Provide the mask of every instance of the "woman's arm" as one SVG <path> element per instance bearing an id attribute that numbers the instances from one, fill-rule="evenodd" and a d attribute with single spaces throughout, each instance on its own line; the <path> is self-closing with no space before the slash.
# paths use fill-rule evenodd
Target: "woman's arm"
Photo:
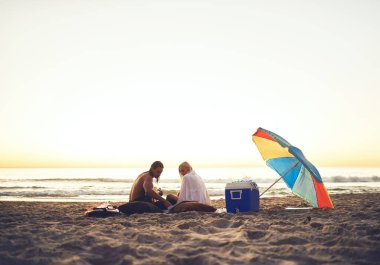
<path id="1" fill-rule="evenodd" d="M 188 180 L 185 175 L 182 180 L 181 188 L 178 196 L 178 201 L 182 201 L 186 200 L 186 191 L 188 184 Z"/>

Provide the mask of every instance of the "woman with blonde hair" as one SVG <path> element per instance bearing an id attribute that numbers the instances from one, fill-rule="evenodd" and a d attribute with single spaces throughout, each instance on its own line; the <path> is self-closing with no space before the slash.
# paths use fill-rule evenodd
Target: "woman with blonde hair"
<path id="1" fill-rule="evenodd" d="M 166 199 L 173 204 L 178 203 L 182 201 L 197 201 L 197 202 L 210 205 L 211 203 L 207 189 L 204 182 L 200 176 L 192 169 L 191 165 L 187 162 L 184 162 L 179 165 L 179 172 L 181 179 L 181 188 L 178 197 L 174 195 L 168 195 Z"/>

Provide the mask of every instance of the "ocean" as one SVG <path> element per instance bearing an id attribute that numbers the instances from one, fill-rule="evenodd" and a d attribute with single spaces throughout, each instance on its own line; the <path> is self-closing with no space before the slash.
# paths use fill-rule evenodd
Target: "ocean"
<path id="1" fill-rule="evenodd" d="M 135 177 L 148 169 L 136 168 L 0 168 L 0 201 L 59 201 L 82 202 L 86 201 L 109 202 L 123 202 L 128 201 L 130 190 Z M 329 194 L 380 192 L 380 168 L 318 168 Z M 194 170 L 204 179 L 212 199 L 224 198 L 224 190 L 226 183 L 241 180 L 252 180 L 257 183 L 261 193 L 279 177 L 273 170 L 266 167 L 258 168 L 199 168 Z M 176 168 L 165 168 L 159 182 L 154 184 L 166 193 L 177 193 L 180 188 L 180 179 Z M 281 179 L 262 197 L 270 197 L 292 195 L 290 190 Z"/>

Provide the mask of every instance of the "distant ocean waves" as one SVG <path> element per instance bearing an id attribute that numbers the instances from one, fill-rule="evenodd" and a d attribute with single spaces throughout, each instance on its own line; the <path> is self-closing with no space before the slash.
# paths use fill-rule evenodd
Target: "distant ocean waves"
<path id="1" fill-rule="evenodd" d="M 14 182 L 14 183 L 27 181 L 29 182 L 33 181 L 34 182 L 108 182 L 129 183 L 133 183 L 135 179 L 124 178 L 126 179 L 118 178 L 34 178 L 20 179 L 16 178 L 8 179 L 0 179 L 0 183 L 5 182 Z M 330 182 L 333 183 L 344 183 L 367 182 L 380 182 L 380 176 L 368 176 L 364 177 L 354 176 L 332 176 L 330 177 L 323 177 L 323 181 L 326 183 Z M 271 177 L 265 178 L 257 178 L 245 176 L 240 179 L 251 179 L 258 183 L 272 183 L 275 178 Z M 204 178 L 205 183 L 226 183 L 226 181 L 230 181 L 232 179 L 224 179 L 220 178 L 218 179 L 214 179 Z M 178 183 L 180 179 L 161 179 L 159 183 Z M 36 186 L 32 188 L 40 188 Z"/>
<path id="2" fill-rule="evenodd" d="M 10 181 L 0 180 L 0 200 L 21 200 L 31 201 L 35 200 L 60 201 L 127 201 L 132 184 L 132 180 L 125 181 L 113 179 L 103 179 L 29 179 L 25 180 L 21 179 Z M 325 185 L 331 194 L 338 193 L 380 192 L 380 181 L 376 178 L 358 179 L 350 177 L 348 178 L 337 178 L 337 182 L 329 181 L 325 181 Z M 225 184 L 231 180 L 209 180 L 205 180 L 210 196 L 216 199 L 224 197 Z M 157 184 L 166 194 L 174 194 L 178 193 L 180 186 L 179 180 L 163 180 Z M 290 195 L 291 191 L 283 182 L 279 182 L 268 191 L 265 196 L 273 197 L 274 196 L 283 196 Z M 263 180 L 259 179 L 257 182 L 261 192 L 274 181 Z M 335 178 L 330 179 L 335 181 Z"/>
<path id="3" fill-rule="evenodd" d="M 71 169 L 70 174 L 64 174 L 66 169 L 28 169 L 28 171 L 15 169 L 9 170 L 0 169 L 0 200 L 29 201 L 128 201 L 130 190 L 135 177 L 122 177 L 127 176 L 136 175 L 135 172 L 120 172 L 115 176 L 112 171 L 109 172 L 103 169 L 99 177 L 90 177 L 97 174 L 96 168 L 91 171 L 75 170 Z M 323 179 L 326 187 L 331 194 L 348 193 L 380 192 L 380 169 L 356 171 L 345 169 L 342 174 L 331 174 L 325 173 Z M 262 172 L 255 169 L 250 170 L 236 169 L 217 169 L 225 173 L 224 177 L 221 173 L 216 174 L 223 177 L 212 177 L 212 171 L 207 172 L 208 169 L 200 175 L 210 177 L 204 179 L 210 195 L 214 199 L 223 198 L 226 183 L 241 179 L 251 179 L 257 183 L 261 192 L 277 179 L 277 175 L 272 173 L 265 176 Z M 161 188 L 165 194 L 177 194 L 180 188 L 179 177 L 171 178 L 163 177 L 157 185 Z M 280 181 L 264 195 L 265 197 L 286 196 L 291 194 L 290 189 L 286 186 L 284 182 Z M 329 173 L 340 172 L 336 169 Z"/>
<path id="4" fill-rule="evenodd" d="M 340 176 L 334 176 L 332 177 L 328 177 L 323 180 L 326 182 L 338 183 L 351 182 L 353 183 L 358 182 L 380 182 L 380 177 L 378 176 L 364 177 L 348 176 L 350 177 Z"/>

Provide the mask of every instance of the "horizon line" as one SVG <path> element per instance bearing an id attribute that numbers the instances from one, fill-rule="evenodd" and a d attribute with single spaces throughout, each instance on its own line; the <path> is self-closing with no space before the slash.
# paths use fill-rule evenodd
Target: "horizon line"
<path id="1" fill-rule="evenodd" d="M 141 166 L 133 165 L 135 166 L 0 166 L 0 169 L 36 169 L 40 168 L 49 169 L 115 169 L 140 168 L 138 169 L 145 168 L 149 168 L 149 165 Z M 266 164 L 262 165 L 206 165 L 208 166 L 202 165 L 197 165 L 197 168 L 265 168 L 269 167 Z M 365 166 L 355 165 L 351 166 L 335 165 L 336 166 L 328 165 L 318 165 L 319 168 L 380 168 L 380 166 L 374 166 L 376 165 L 369 166 Z M 164 168 L 176 168 L 179 166 L 165 166 L 164 164 Z"/>

